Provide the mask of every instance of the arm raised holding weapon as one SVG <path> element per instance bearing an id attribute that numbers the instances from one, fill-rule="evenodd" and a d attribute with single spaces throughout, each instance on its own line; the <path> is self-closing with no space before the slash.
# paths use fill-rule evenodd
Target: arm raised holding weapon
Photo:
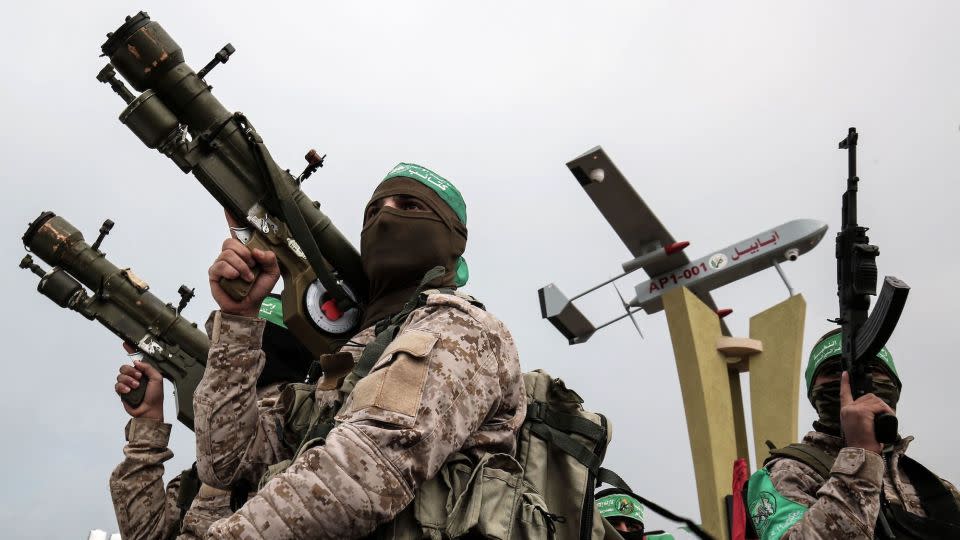
<path id="1" fill-rule="evenodd" d="M 800 442 L 773 449 L 761 469 L 751 476 L 747 491 L 747 507 L 755 532 L 764 540 L 829 539 L 960 538 L 960 497 L 953 486 L 907 455 L 913 437 L 899 435 L 896 413 L 903 385 L 890 352 L 884 345 L 894 330 L 903 308 L 910 287 L 896 278 L 887 276 L 875 306 L 868 316 L 871 295 L 876 295 L 878 247 L 868 243 L 867 228 L 857 223 L 856 128 L 851 128 L 839 147 L 848 151 L 849 174 L 843 200 L 842 230 L 837 234 L 836 249 L 840 317 L 832 321 L 839 325 L 820 338 L 811 351 L 804 375 L 808 399 L 818 415 L 812 428 Z"/>
<path id="2" fill-rule="evenodd" d="M 326 215 L 300 189 L 300 184 L 322 166 L 324 158 L 312 150 L 305 156 L 309 164 L 297 178 L 279 167 L 273 160 L 259 135 L 244 114 L 230 112 L 215 98 L 204 78 L 216 66 L 227 61 L 235 49 L 228 44 L 202 69 L 195 73 L 185 62 L 182 50 L 159 24 L 140 11 L 109 35 L 101 50 L 111 61 L 96 77 L 113 88 L 128 105 L 119 117 L 147 147 L 156 149 L 174 161 L 183 172 L 191 172 L 228 213 L 240 219 L 245 225 L 234 229 L 239 239 L 251 249 L 274 252 L 284 281 L 282 298 L 286 324 L 315 356 L 328 353 L 356 331 L 361 318 L 359 306 L 367 294 L 367 283 L 357 251 L 341 234 Z M 239 303 L 249 292 L 253 280 L 249 275 L 223 279 L 223 290 Z M 135 97 L 116 76 L 117 71 L 141 94 Z"/>
<path id="3" fill-rule="evenodd" d="M 148 291 L 149 286 L 128 268 L 122 269 L 111 263 L 99 249 L 102 241 L 114 223 L 108 219 L 100 231 L 100 236 L 91 247 L 85 242 L 82 234 L 65 219 L 50 212 L 43 212 L 29 227 L 23 237 L 24 246 L 54 268 L 48 272 L 36 265 L 30 255 L 26 255 L 19 266 L 34 272 L 40 279 L 37 290 L 62 307 L 76 311 L 88 319 L 98 321 L 126 343 L 144 354 L 143 361 L 152 366 L 164 377 L 172 381 L 176 389 L 178 420 L 193 430 L 193 393 L 203 374 L 210 340 L 195 324 L 179 315 L 193 295 L 193 290 L 184 286 L 180 288 L 181 300 L 178 306 L 166 303 Z M 134 409 L 140 407 L 147 385 L 142 384 L 122 394 L 125 404 Z"/>

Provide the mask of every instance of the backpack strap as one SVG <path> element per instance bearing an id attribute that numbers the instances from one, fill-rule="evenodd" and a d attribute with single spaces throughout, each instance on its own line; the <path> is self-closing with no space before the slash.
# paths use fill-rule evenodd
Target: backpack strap
<path id="1" fill-rule="evenodd" d="M 190 468 L 183 471 L 180 476 L 180 483 L 177 496 L 177 506 L 180 511 L 179 521 L 182 522 L 186 514 L 193 502 L 199 492 L 201 483 L 198 475 L 196 463 L 195 461 Z M 180 528 L 179 523 L 176 529 L 179 533 Z"/>
<path id="2" fill-rule="evenodd" d="M 608 431 L 601 426 L 583 417 L 571 414 L 557 412 L 547 407 L 545 403 L 539 402 L 528 403 L 527 412 L 527 418 L 531 418 L 539 421 L 553 429 L 580 435 L 588 439 L 592 442 L 599 442 L 605 439 Z"/>
<path id="3" fill-rule="evenodd" d="M 813 469 L 824 479 L 828 479 L 834 462 L 837 458 L 816 447 L 808 444 L 800 443 L 794 443 L 784 447 L 770 450 L 770 455 L 764 462 L 765 467 L 772 459 L 781 457 L 793 459 L 802 463 Z"/>
<path id="4" fill-rule="evenodd" d="M 585 419 L 566 414 L 550 411 L 544 403 L 535 402 L 528 404 L 526 420 L 532 433 L 569 455 L 583 465 L 596 476 L 603 458 L 591 448 L 571 437 L 567 432 L 576 433 L 585 437 L 595 443 L 606 440 L 606 429 Z"/>
<path id="5" fill-rule="evenodd" d="M 550 427 L 542 423 L 534 423 L 529 426 L 531 432 L 575 459 L 592 472 L 597 471 L 601 462 L 600 458 L 585 446 L 566 434 Z"/>
<path id="6" fill-rule="evenodd" d="M 244 505 L 249 498 L 251 493 L 255 491 L 254 487 L 251 482 L 245 479 L 241 479 L 233 485 L 230 491 L 230 505 L 231 511 L 236 512 Z"/>
<path id="7" fill-rule="evenodd" d="M 596 484 L 598 488 L 602 484 L 607 484 L 617 488 L 631 492 L 633 491 L 629 485 L 615 472 L 605 468 L 600 467 L 597 473 Z"/>
<path id="8" fill-rule="evenodd" d="M 885 523 L 886 538 L 908 539 L 945 538 L 960 538 L 960 508 L 953 495 L 936 475 L 911 458 L 901 454 L 900 466 L 914 488 L 926 515 L 922 517 L 909 512 L 900 504 L 894 504 L 882 499 L 881 511 L 878 517 Z"/>
<path id="9" fill-rule="evenodd" d="M 925 513 L 934 520 L 951 524 L 955 527 L 960 526 L 960 509 L 956 500 L 951 492 L 935 474 L 919 463 L 903 454 L 900 458 L 900 465 L 914 487 Z"/>

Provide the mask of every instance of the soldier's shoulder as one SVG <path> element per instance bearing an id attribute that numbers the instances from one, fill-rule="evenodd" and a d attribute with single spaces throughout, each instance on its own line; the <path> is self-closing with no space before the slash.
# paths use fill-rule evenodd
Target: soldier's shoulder
<path id="1" fill-rule="evenodd" d="M 769 474 L 770 481 L 777 490 L 786 493 L 802 492 L 808 494 L 813 494 L 826 482 L 827 478 L 822 477 L 816 469 L 799 460 L 789 457 L 775 457 L 765 467 Z"/>
<path id="2" fill-rule="evenodd" d="M 506 332 L 506 328 L 497 317 L 485 309 L 479 301 L 473 297 L 461 292 L 451 293 L 433 292 L 428 295 L 423 309 L 422 320 L 432 320 L 446 319 L 451 317 L 464 324 L 475 327 L 479 331 L 489 332 L 497 334 Z"/>
<path id="3" fill-rule="evenodd" d="M 511 359 L 516 362 L 516 346 L 512 336 L 506 327 L 499 319 L 484 308 L 474 304 L 471 298 L 466 297 L 462 294 L 431 293 L 427 298 L 425 305 L 412 312 L 403 330 L 418 330 L 439 336 L 444 344 L 458 348 L 462 345 L 490 351 L 493 355 L 505 362 Z"/>
<path id="4" fill-rule="evenodd" d="M 818 475 L 815 469 L 799 460 L 792 457 L 780 456 L 782 457 L 775 457 L 768 462 L 765 467 L 770 473 L 772 478 L 774 475 L 796 473 L 797 474 Z"/>

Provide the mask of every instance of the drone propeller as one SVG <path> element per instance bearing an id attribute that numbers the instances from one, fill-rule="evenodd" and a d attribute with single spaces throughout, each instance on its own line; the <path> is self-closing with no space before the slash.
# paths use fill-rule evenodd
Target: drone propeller
<path id="1" fill-rule="evenodd" d="M 626 301 L 616 284 L 617 283 L 613 283 L 615 289 L 627 314 L 638 332 L 641 338 L 645 339 L 643 334 L 639 327 L 638 323 L 634 317 L 635 310 L 631 312 L 629 304 Z"/>

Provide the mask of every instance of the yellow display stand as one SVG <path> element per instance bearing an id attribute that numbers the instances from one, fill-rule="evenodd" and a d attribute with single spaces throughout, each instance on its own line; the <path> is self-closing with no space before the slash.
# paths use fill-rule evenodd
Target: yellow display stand
<path id="1" fill-rule="evenodd" d="M 687 422 L 703 528 L 717 538 L 726 538 L 728 529 L 724 497 L 731 492 L 733 462 L 740 457 L 749 460 L 746 427 L 740 377 L 741 372 L 750 372 L 752 424 L 757 464 L 767 455 L 766 439 L 780 446 L 793 442 L 797 435 L 800 364 L 805 306 L 802 296 L 797 295 L 752 317 L 750 323 L 750 338 L 732 338 L 721 334 L 718 315 L 686 288 L 677 288 L 664 293 L 663 300 L 675 356 Z"/>

